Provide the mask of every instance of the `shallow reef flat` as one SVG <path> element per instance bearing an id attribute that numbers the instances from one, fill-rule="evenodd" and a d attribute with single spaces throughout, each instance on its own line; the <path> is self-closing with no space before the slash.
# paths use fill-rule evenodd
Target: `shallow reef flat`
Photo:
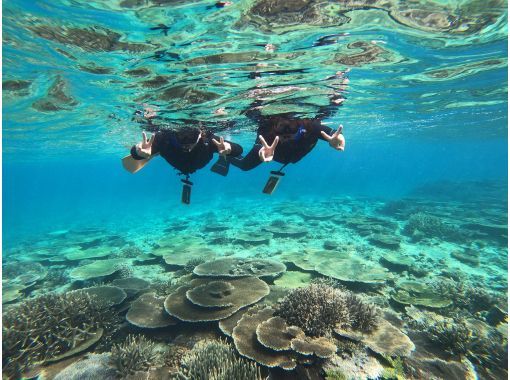
<path id="1" fill-rule="evenodd" d="M 45 379 L 75 379 L 88 378 L 207 379 L 212 370 L 222 379 L 319 379 L 507 379 L 507 254 L 506 205 L 501 204 L 498 191 L 479 191 L 485 184 L 468 184 L 461 189 L 471 195 L 452 199 L 433 197 L 433 194 L 455 193 L 455 184 L 447 183 L 421 188 L 401 199 L 388 200 L 348 197 L 341 199 L 299 199 L 262 205 L 252 200 L 235 201 L 226 213 L 216 213 L 213 207 L 176 218 L 163 215 L 154 221 L 151 235 L 141 233 L 133 226 L 62 226 L 12 245 L 3 256 L 3 349 L 4 376 L 11 379 L 37 375 Z"/>

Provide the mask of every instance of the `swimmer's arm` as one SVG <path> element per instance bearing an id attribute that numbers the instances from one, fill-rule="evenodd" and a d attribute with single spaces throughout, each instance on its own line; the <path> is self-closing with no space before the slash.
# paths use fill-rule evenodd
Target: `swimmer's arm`
<path id="1" fill-rule="evenodd" d="M 332 136 L 334 132 L 335 131 L 331 128 L 321 123 L 322 124 L 316 125 L 316 127 L 318 130 L 319 138 L 325 141 L 330 141 L 322 134 L 324 133 L 329 136 Z"/>
<path id="2" fill-rule="evenodd" d="M 243 153 L 243 149 L 240 145 L 227 140 L 224 140 L 224 142 L 229 144 L 231 149 L 227 156 L 236 157 L 242 154 Z M 213 153 L 218 152 L 218 148 L 216 144 L 213 142 L 214 143 L 209 145 L 213 148 Z M 219 142 L 221 141 L 221 137 L 214 135 L 213 134 L 212 139 L 213 141 Z"/>
<path id="3" fill-rule="evenodd" d="M 132 158 L 136 160 L 143 160 L 151 158 L 158 154 L 160 150 L 161 137 L 161 133 L 154 133 L 151 138 L 147 139 L 145 132 L 143 132 L 142 141 L 132 146 L 130 153 Z"/>

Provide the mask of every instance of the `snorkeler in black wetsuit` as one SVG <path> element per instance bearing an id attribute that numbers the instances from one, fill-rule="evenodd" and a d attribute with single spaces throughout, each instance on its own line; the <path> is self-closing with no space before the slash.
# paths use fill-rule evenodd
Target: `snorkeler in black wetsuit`
<path id="1" fill-rule="evenodd" d="M 214 152 L 226 156 L 237 156 L 242 154 L 242 147 L 237 144 L 225 141 L 222 137 L 215 136 L 210 131 L 193 127 L 187 127 L 176 130 L 162 130 L 153 134 L 149 141 L 143 132 L 143 141 L 135 145 L 131 148 L 131 157 L 135 160 L 147 160 L 158 154 L 162 156 L 167 162 L 181 173 L 185 175 L 191 174 L 207 165 L 212 160 Z"/>
<path id="2" fill-rule="evenodd" d="M 122 161 L 125 169 L 134 174 L 146 165 L 151 159 L 159 154 L 172 166 L 180 172 L 178 173 L 186 177 L 181 181 L 184 183 L 182 199 L 183 203 L 189 204 L 192 183 L 189 180 L 189 175 L 202 168 L 208 164 L 212 159 L 215 152 L 225 157 L 242 155 L 242 147 L 237 144 L 226 141 L 221 137 L 216 136 L 210 131 L 203 128 L 191 127 L 186 127 L 174 130 L 160 130 L 156 132 L 148 139 L 145 132 L 142 133 L 143 137 L 142 141 L 131 148 L 130 155 L 124 157 Z"/>
<path id="3" fill-rule="evenodd" d="M 261 110 L 262 100 L 256 100 L 245 114 L 249 118 L 258 124 L 257 136 L 258 136 L 253 147 L 245 157 L 235 156 L 221 157 L 211 169 L 221 175 L 227 175 L 230 163 L 244 171 L 253 169 L 263 162 L 269 162 L 273 160 L 282 163 L 283 167 L 277 171 L 271 171 L 271 175 L 263 190 L 264 193 L 271 194 L 284 174 L 282 170 L 287 164 L 298 162 L 312 150 L 319 139 L 327 141 L 332 148 L 341 151 L 345 150 L 345 139 L 342 133 L 343 126 L 341 124 L 336 131 L 322 124 L 322 120 L 334 114 L 345 99 L 343 95 L 349 81 L 344 75 L 349 71 L 338 71 L 336 75 L 328 79 L 341 79 L 340 88 L 329 99 L 329 105 L 320 107 L 315 118 L 311 119 L 298 118 L 292 113 L 267 116 L 262 115 Z"/>
<path id="4" fill-rule="evenodd" d="M 319 139 L 326 141 L 335 149 L 343 151 L 345 147 L 345 139 L 342 134 L 342 125 L 336 131 L 322 124 L 322 120 L 334 114 L 345 99 L 341 91 L 331 95 L 329 105 L 320 107 L 315 118 L 311 119 L 297 118 L 292 114 L 283 114 L 267 116 L 262 115 L 260 110 L 262 101 L 255 101 L 245 115 L 258 124 L 257 139 L 253 147 L 245 157 L 239 157 L 231 156 L 227 158 L 227 162 L 245 171 L 250 170 L 264 162 L 274 161 L 284 164 L 295 163 L 299 161 L 313 149 Z M 345 72 L 340 72 L 336 75 L 342 79 L 345 87 L 349 79 L 344 78 Z"/>

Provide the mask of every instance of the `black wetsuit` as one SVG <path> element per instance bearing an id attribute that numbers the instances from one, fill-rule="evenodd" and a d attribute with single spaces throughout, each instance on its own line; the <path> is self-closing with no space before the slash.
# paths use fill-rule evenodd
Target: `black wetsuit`
<path id="1" fill-rule="evenodd" d="M 258 137 L 260 134 L 270 146 L 278 135 L 279 137 L 279 142 L 275 150 L 273 160 L 283 164 L 296 163 L 309 153 L 315 146 L 319 139 L 325 140 L 320 133 L 322 131 L 331 136 L 334 130 L 320 123 L 325 118 L 332 115 L 337 109 L 339 105 L 333 101 L 344 97 L 339 95 L 330 98 L 330 104 L 320 108 L 315 118 L 311 119 L 296 118 L 291 114 L 287 114 L 264 116 L 259 112 L 260 101 L 255 101 L 249 111 L 245 113 L 247 117 L 253 120 L 259 125 L 255 144 L 245 157 L 236 157 L 232 156 L 228 158 L 228 162 L 244 171 L 251 170 L 262 163 L 259 157 L 259 151 L 262 147 Z"/>
<path id="2" fill-rule="evenodd" d="M 217 147 L 212 141 L 213 138 L 218 141 L 221 139 L 208 131 L 203 132 L 201 138 L 198 143 L 194 145 L 198 136 L 198 128 L 186 128 L 182 130 L 163 130 L 156 132 L 152 148 L 152 155 L 159 153 L 167 162 L 181 173 L 187 175 L 195 172 L 195 171 L 204 167 L 211 161 L 215 152 L 217 152 Z M 241 146 L 235 143 L 229 142 L 231 146 L 231 153 L 228 155 L 233 157 L 241 155 L 243 150 Z M 136 154 L 136 148 L 134 145 L 131 150 L 132 157 L 137 160 L 144 159 Z"/>

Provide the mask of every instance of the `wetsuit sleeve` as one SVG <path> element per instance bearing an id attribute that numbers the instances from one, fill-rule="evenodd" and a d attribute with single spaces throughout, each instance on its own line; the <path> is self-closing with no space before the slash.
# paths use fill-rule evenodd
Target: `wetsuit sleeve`
<path id="1" fill-rule="evenodd" d="M 256 167 L 261 164 L 261 161 L 258 154 L 259 150 L 263 147 L 259 144 L 255 144 L 248 154 L 244 157 L 238 156 L 240 157 L 228 156 L 228 162 L 244 171 L 250 170 Z"/>
<path id="2" fill-rule="evenodd" d="M 152 146 L 152 155 L 158 154 L 160 150 L 161 141 L 162 137 L 161 133 L 155 133 L 155 137 Z M 139 156 L 136 151 L 136 144 L 131 147 L 130 153 L 132 158 L 136 160 L 141 160 L 146 159 L 146 158 Z"/>
<path id="3" fill-rule="evenodd" d="M 225 140 L 225 142 L 228 142 L 231 146 L 231 153 L 227 155 L 229 156 L 236 157 L 241 155 L 243 153 L 243 149 L 239 144 L 231 142 L 232 141 Z M 209 145 L 212 152 L 213 153 L 217 153 L 217 148 L 215 144 L 211 141 Z M 214 139 L 219 142 L 220 138 L 220 136 L 212 135 L 210 140 Z"/>
<path id="4" fill-rule="evenodd" d="M 330 136 L 334 133 L 334 130 L 326 125 L 321 124 L 316 127 L 318 130 L 319 138 L 325 141 L 326 141 L 320 132 L 324 132 Z"/>

